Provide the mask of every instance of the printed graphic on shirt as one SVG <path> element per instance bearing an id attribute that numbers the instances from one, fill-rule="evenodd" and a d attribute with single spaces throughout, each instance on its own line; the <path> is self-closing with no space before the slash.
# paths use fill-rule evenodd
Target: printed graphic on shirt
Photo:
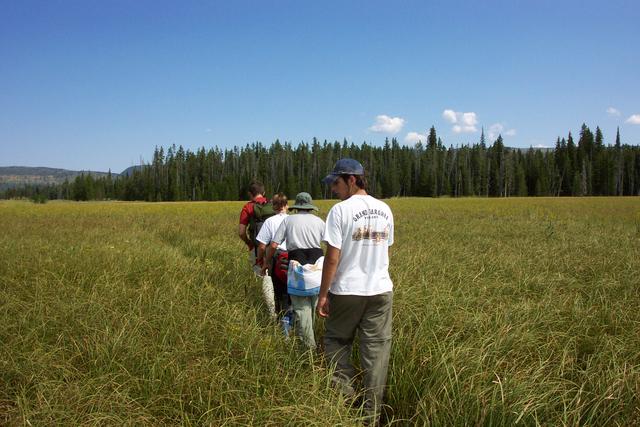
<path id="1" fill-rule="evenodd" d="M 368 227 L 358 227 L 352 235 L 352 241 L 369 240 L 374 244 L 378 244 L 384 241 L 387 241 L 389 237 L 389 226 L 385 226 L 384 230 L 380 231 L 373 230 Z"/>

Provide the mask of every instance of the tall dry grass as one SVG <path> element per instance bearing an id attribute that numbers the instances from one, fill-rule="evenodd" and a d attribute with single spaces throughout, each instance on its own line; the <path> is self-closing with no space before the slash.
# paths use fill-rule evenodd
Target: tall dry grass
<path id="1" fill-rule="evenodd" d="M 237 204 L 50 203 L 42 206 L 14 202 L 0 204 L 0 217 L 4 228 L 0 244 L 0 324 L 0 424 L 21 425 L 89 425 L 93 424 L 134 425 L 223 425 L 350 424 L 354 418 L 329 387 L 325 372 L 314 362 L 283 341 L 277 328 L 269 324 L 261 306 L 259 286 L 245 265 L 233 227 L 239 210 Z"/>
<path id="2" fill-rule="evenodd" d="M 398 224 L 397 247 L 393 250 L 392 275 L 395 279 L 395 339 L 393 349 L 389 402 L 396 416 L 421 425 L 635 425 L 640 424 L 640 199 L 585 198 L 581 199 L 534 199 L 392 200 Z"/>
<path id="3" fill-rule="evenodd" d="M 358 425 L 358 410 L 349 410 L 329 386 L 326 370 L 316 358 L 299 354 L 268 321 L 257 281 L 251 276 L 235 230 L 240 203 L 51 203 L 1 202 L 0 217 L 0 424 L 16 425 L 161 424 L 202 425 Z M 390 199 L 396 222 L 396 242 L 391 251 L 391 273 L 395 283 L 394 334 L 385 420 L 394 424 L 443 425 L 640 425 L 640 200 L 636 198 L 587 198 L 579 199 Z M 323 216 L 333 202 L 319 202 Z"/>

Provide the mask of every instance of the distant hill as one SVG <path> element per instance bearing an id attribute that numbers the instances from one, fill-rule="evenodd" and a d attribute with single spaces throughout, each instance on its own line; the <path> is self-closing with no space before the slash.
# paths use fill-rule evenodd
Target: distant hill
<path id="1" fill-rule="evenodd" d="M 134 165 L 136 166 L 131 166 L 127 168 L 120 173 L 120 175 L 129 177 L 128 176 L 132 175 L 134 171 L 137 171 L 142 169 L 147 165 Z"/>
<path id="2" fill-rule="evenodd" d="M 525 153 L 531 149 L 544 152 L 554 151 L 556 149 L 553 147 L 526 147 L 528 148 L 520 147 L 505 147 L 506 149 L 519 151 L 521 153 Z"/>
<path id="3" fill-rule="evenodd" d="M 39 185 L 60 184 L 67 180 L 71 181 L 81 174 L 90 174 L 96 177 L 106 176 L 109 172 L 87 171 L 76 171 L 56 168 L 42 167 L 7 166 L 9 167 L 0 167 L 0 191 L 17 186 L 28 185 Z M 112 176 L 117 176 L 120 174 L 112 173 Z"/>

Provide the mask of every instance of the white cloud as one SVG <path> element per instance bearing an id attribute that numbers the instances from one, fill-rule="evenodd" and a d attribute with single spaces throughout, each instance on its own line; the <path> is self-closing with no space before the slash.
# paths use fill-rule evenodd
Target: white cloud
<path id="1" fill-rule="evenodd" d="M 474 126 L 478 123 L 476 113 L 472 112 L 467 112 L 462 114 L 462 123 L 463 123 L 467 126 Z"/>
<path id="2" fill-rule="evenodd" d="M 617 109 L 613 107 L 608 107 L 610 108 L 607 108 L 606 112 L 611 116 L 617 117 L 621 115 L 621 112 Z"/>
<path id="3" fill-rule="evenodd" d="M 628 123 L 638 125 L 640 124 L 640 114 L 635 114 L 631 116 L 625 121 Z"/>
<path id="4" fill-rule="evenodd" d="M 427 139 L 427 136 L 416 132 L 409 132 L 405 137 L 405 139 L 404 139 L 406 143 L 415 144 L 421 141 L 426 143 Z"/>
<path id="5" fill-rule="evenodd" d="M 211 133 L 212 131 L 212 129 L 211 128 L 207 128 L 203 131 L 205 131 L 205 133 Z"/>
<path id="6" fill-rule="evenodd" d="M 453 125 L 452 130 L 455 133 L 470 133 L 477 132 L 476 126 L 478 123 L 477 116 L 475 112 L 457 112 L 453 110 L 449 109 L 445 109 L 442 114 L 443 118 Z"/>
<path id="7" fill-rule="evenodd" d="M 516 136 L 516 129 L 506 129 L 502 123 L 495 123 L 490 126 L 488 130 L 488 139 L 491 141 L 496 140 L 499 135 L 508 136 Z"/>
<path id="8" fill-rule="evenodd" d="M 449 122 L 449 123 L 454 124 L 457 122 L 456 112 L 452 110 L 448 109 L 445 109 L 442 114 L 443 118 Z"/>
<path id="9" fill-rule="evenodd" d="M 536 144 L 538 145 L 534 145 L 533 148 L 551 148 L 550 146 L 541 144 Z"/>
<path id="10" fill-rule="evenodd" d="M 477 132 L 477 128 L 474 126 L 465 126 L 455 125 L 451 128 L 454 133 L 470 133 Z"/>
<path id="11" fill-rule="evenodd" d="M 375 124 L 370 127 L 369 130 L 378 133 L 382 133 L 397 134 L 401 130 L 405 123 L 405 120 L 399 117 L 390 117 L 386 115 L 377 115 Z"/>

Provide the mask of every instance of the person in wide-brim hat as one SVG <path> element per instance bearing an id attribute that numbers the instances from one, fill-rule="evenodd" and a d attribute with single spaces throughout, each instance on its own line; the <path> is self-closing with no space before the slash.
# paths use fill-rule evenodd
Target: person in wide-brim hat
<path id="1" fill-rule="evenodd" d="M 296 195 L 295 202 L 293 206 L 289 209 L 306 210 L 313 210 L 317 211 L 319 210 L 316 206 L 312 204 L 312 198 L 310 194 L 306 192 L 301 192 Z"/>
<path id="2" fill-rule="evenodd" d="M 295 315 L 295 331 L 306 349 L 315 351 L 317 347 L 314 334 L 315 308 L 320 287 L 324 255 L 321 244 L 325 226 L 324 221 L 311 212 L 317 209 L 309 193 L 301 192 L 296 195 L 295 203 L 291 208 L 298 212 L 284 219 L 277 231 L 271 243 L 272 247 L 285 241 L 287 246 L 289 261 L 287 288 Z"/>

